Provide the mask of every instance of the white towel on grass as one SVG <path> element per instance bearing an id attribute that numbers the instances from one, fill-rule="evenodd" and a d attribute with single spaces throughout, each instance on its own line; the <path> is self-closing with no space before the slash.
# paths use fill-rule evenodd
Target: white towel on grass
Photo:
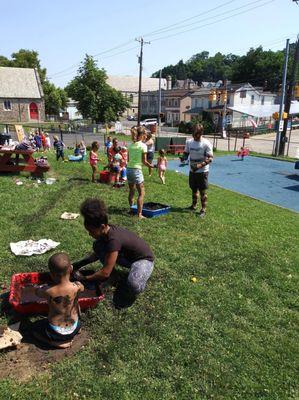
<path id="1" fill-rule="evenodd" d="M 10 246 L 11 250 L 15 255 L 30 256 L 34 254 L 43 254 L 48 251 L 52 249 L 57 247 L 60 243 L 61 242 L 56 242 L 50 239 L 40 239 L 39 241 L 35 241 L 31 240 L 21 241 L 14 243 L 10 243 Z"/>

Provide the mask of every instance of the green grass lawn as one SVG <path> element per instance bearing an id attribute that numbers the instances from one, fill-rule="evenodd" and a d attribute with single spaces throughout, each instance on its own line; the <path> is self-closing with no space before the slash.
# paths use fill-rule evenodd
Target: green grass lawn
<path id="1" fill-rule="evenodd" d="M 84 230 L 81 217 L 74 221 L 63 221 L 58 218 L 63 211 L 78 212 L 80 203 L 88 196 L 101 197 L 109 206 L 111 222 L 119 224 L 138 233 L 151 245 L 156 257 L 155 269 L 146 291 L 130 309 L 121 312 L 114 310 L 109 299 L 84 315 L 84 325 L 91 335 L 91 342 L 74 356 L 54 365 L 46 372 L 25 383 L 18 383 L 13 378 L 0 382 L 0 399 L 80 399 L 139 400 L 268 399 L 298 399 L 298 325 L 298 242 L 299 223 L 297 214 L 235 193 L 210 186 L 207 217 L 202 221 L 194 214 L 181 210 L 190 204 L 191 198 L 186 176 L 167 171 L 165 187 L 160 184 L 157 175 L 149 179 L 146 172 L 146 201 L 157 201 L 171 205 L 174 209 L 168 216 L 140 221 L 127 215 L 127 189 L 111 189 L 105 185 L 96 185 L 82 179 L 90 179 L 91 173 L 88 163 L 56 163 L 53 153 L 50 157 L 52 169 L 49 175 L 58 179 L 55 184 L 33 186 L 32 181 L 22 178 L 26 184 L 17 187 L 12 176 L 0 176 L 1 228 L 0 255 L 0 282 L 8 284 L 13 272 L 46 270 L 47 259 L 54 251 L 41 256 L 15 257 L 10 251 L 8 242 L 29 239 L 51 238 L 62 243 L 56 250 L 69 252 L 72 260 L 77 260 L 91 250 L 92 240 Z M 193 283 L 191 277 L 197 277 L 198 281 Z"/>

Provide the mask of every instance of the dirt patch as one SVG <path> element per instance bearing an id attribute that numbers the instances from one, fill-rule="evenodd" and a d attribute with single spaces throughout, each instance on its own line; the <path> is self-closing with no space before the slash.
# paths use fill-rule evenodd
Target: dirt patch
<path id="1" fill-rule="evenodd" d="M 82 347 L 88 343 L 89 339 L 88 333 L 82 329 L 81 333 L 76 336 L 71 347 L 67 349 L 53 349 L 38 343 L 24 332 L 24 342 L 19 345 L 16 349 L 9 350 L 0 356 L 0 379 L 11 378 L 18 381 L 25 381 L 38 374 L 44 373 L 54 363 L 58 362 L 66 357 L 70 357 L 79 351 Z"/>

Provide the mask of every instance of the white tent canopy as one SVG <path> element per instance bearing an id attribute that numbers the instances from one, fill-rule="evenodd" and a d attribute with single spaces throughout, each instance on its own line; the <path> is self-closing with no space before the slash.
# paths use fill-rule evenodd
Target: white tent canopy
<path id="1" fill-rule="evenodd" d="M 227 109 L 254 117 L 262 118 L 265 117 L 270 117 L 272 116 L 274 112 L 279 112 L 279 105 L 250 105 L 246 106 L 238 105 L 236 106 L 227 106 Z M 289 115 L 299 114 L 299 102 L 297 101 L 292 101 Z"/>

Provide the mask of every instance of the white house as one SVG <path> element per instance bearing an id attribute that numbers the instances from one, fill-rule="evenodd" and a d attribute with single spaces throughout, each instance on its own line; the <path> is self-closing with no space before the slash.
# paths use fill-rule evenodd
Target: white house
<path id="1" fill-rule="evenodd" d="M 246 113 L 240 110 L 247 110 L 251 107 L 262 109 L 275 104 L 276 94 L 263 91 L 263 88 L 254 88 L 250 83 L 238 84 L 233 84 L 229 83 L 227 86 L 227 96 L 226 105 L 224 103 L 225 100 L 221 94 L 225 91 L 224 86 L 213 88 L 212 89 L 202 88 L 191 94 L 192 101 L 191 108 L 187 113 L 191 114 L 191 118 L 200 117 L 201 119 L 203 111 L 212 113 L 212 119 L 217 126 L 220 123 L 226 106 L 226 122 L 230 127 L 235 127 L 252 126 L 253 123 L 259 125 L 265 124 L 271 121 L 271 116 L 267 117 L 256 117 L 255 114 Z M 216 95 L 216 99 L 211 100 L 212 91 Z"/>

